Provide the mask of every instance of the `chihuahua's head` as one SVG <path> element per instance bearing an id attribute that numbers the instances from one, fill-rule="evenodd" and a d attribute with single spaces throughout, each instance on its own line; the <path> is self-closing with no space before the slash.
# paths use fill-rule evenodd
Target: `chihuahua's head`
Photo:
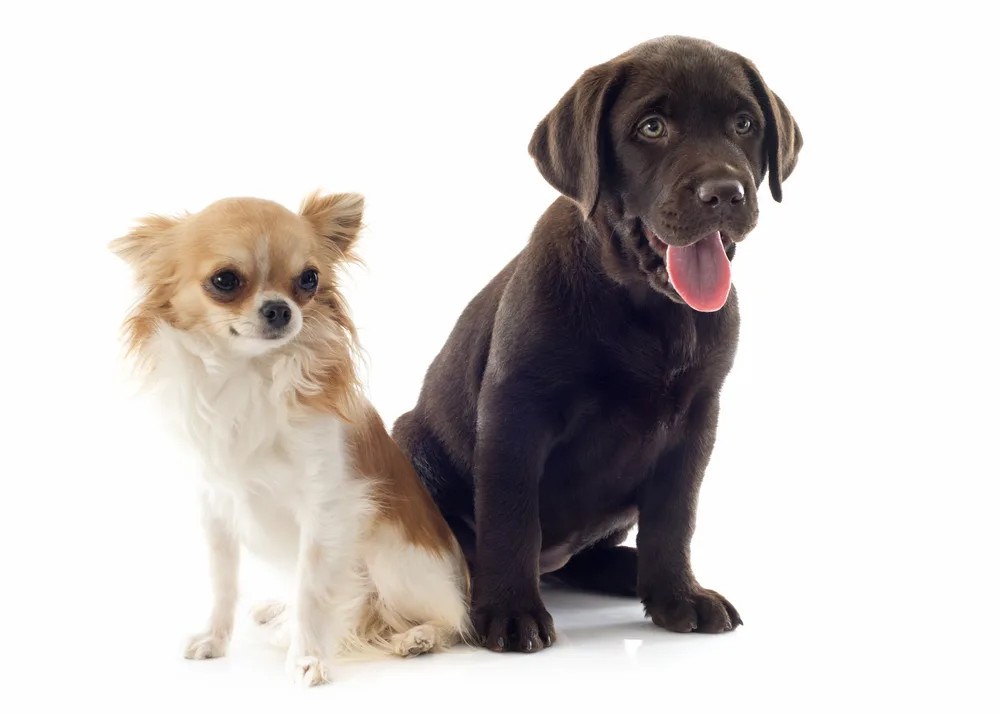
<path id="1" fill-rule="evenodd" d="M 148 216 L 126 235 L 113 241 L 110 248 L 132 266 L 143 295 L 125 326 L 130 348 L 142 357 L 149 340 L 163 324 L 182 331 L 221 355 L 256 357 L 298 341 L 317 341 L 337 330 L 354 331 L 337 288 L 335 271 L 350 259 L 362 223 L 364 200 L 358 193 L 308 196 L 297 214 L 272 201 L 249 198 L 222 199 L 197 213 L 178 217 Z"/>

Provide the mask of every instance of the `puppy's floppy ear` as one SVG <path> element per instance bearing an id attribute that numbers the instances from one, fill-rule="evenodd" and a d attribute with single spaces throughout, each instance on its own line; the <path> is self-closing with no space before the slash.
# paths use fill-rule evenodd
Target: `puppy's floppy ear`
<path id="1" fill-rule="evenodd" d="M 171 230 L 180 223 L 179 219 L 164 216 L 152 215 L 141 220 L 129 233 L 114 240 L 109 245 L 109 249 L 134 269 L 142 269 L 164 246 Z"/>
<path id="2" fill-rule="evenodd" d="M 792 172 L 796 165 L 799 153 L 803 144 L 803 138 L 799 128 L 783 101 L 767 87 L 757 69 L 751 61 L 743 58 L 744 68 L 753 90 L 755 97 L 763 112 L 766 124 L 764 141 L 771 194 L 775 201 L 780 202 L 782 198 L 781 184 Z"/>
<path id="3" fill-rule="evenodd" d="M 356 241 L 361 230 L 364 210 L 364 197 L 357 193 L 340 193 L 323 196 L 318 190 L 303 200 L 299 214 L 311 224 L 318 234 L 328 239 L 344 254 L 348 253 Z"/>
<path id="4" fill-rule="evenodd" d="M 577 203 L 587 218 L 592 217 L 600 194 L 603 144 L 602 129 L 607 113 L 617 94 L 624 71 L 619 64 L 606 63 L 588 69 L 538 125 L 529 144 L 529 152 L 542 176 L 561 193 Z"/>

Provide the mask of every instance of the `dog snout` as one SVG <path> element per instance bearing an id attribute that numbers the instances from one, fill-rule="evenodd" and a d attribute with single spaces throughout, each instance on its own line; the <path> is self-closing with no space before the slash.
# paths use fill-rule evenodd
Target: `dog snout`
<path id="1" fill-rule="evenodd" d="M 289 324 L 292 314 L 291 308 L 285 301 L 268 301 L 261 306 L 260 310 L 260 314 L 266 321 L 269 327 L 275 329 L 282 328 Z"/>
<path id="2" fill-rule="evenodd" d="M 703 181 L 696 190 L 697 197 L 705 207 L 712 208 L 728 205 L 738 205 L 743 203 L 745 199 L 745 192 L 743 184 L 735 178 L 720 178 Z"/>

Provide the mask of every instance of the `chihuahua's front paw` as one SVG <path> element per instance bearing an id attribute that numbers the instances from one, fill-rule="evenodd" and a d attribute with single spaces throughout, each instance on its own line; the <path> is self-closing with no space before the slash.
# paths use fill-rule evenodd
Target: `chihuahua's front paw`
<path id="1" fill-rule="evenodd" d="M 208 632 L 191 637 L 185 649 L 185 658 L 195 660 L 213 659 L 222 657 L 226 655 L 228 644 L 228 638 L 220 636 L 216 633 Z"/>
<path id="2" fill-rule="evenodd" d="M 330 682 L 329 666 L 317 656 L 290 654 L 285 665 L 294 683 L 306 687 L 310 687 Z"/>

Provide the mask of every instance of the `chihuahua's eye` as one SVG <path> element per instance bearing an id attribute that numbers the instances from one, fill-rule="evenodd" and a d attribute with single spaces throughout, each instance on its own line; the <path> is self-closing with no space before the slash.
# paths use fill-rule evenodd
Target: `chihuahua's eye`
<path id="1" fill-rule="evenodd" d="M 212 285 L 217 289 L 224 292 L 230 292 L 238 288 L 240 284 L 240 280 L 235 272 L 227 270 L 215 274 L 212 278 Z"/>
<path id="2" fill-rule="evenodd" d="M 736 132 L 741 135 L 747 135 L 753 128 L 753 120 L 748 116 L 742 115 L 737 118 L 735 125 Z"/>
<path id="3" fill-rule="evenodd" d="M 662 138 L 666 132 L 666 123 L 664 119 L 657 115 L 651 115 L 642 120 L 638 125 L 638 130 L 639 134 L 646 138 L 651 139 Z"/>
<path id="4" fill-rule="evenodd" d="M 318 272 L 313 269 L 308 269 L 301 274 L 298 281 L 299 286 L 303 291 L 310 292 L 314 291 L 318 285 Z"/>

